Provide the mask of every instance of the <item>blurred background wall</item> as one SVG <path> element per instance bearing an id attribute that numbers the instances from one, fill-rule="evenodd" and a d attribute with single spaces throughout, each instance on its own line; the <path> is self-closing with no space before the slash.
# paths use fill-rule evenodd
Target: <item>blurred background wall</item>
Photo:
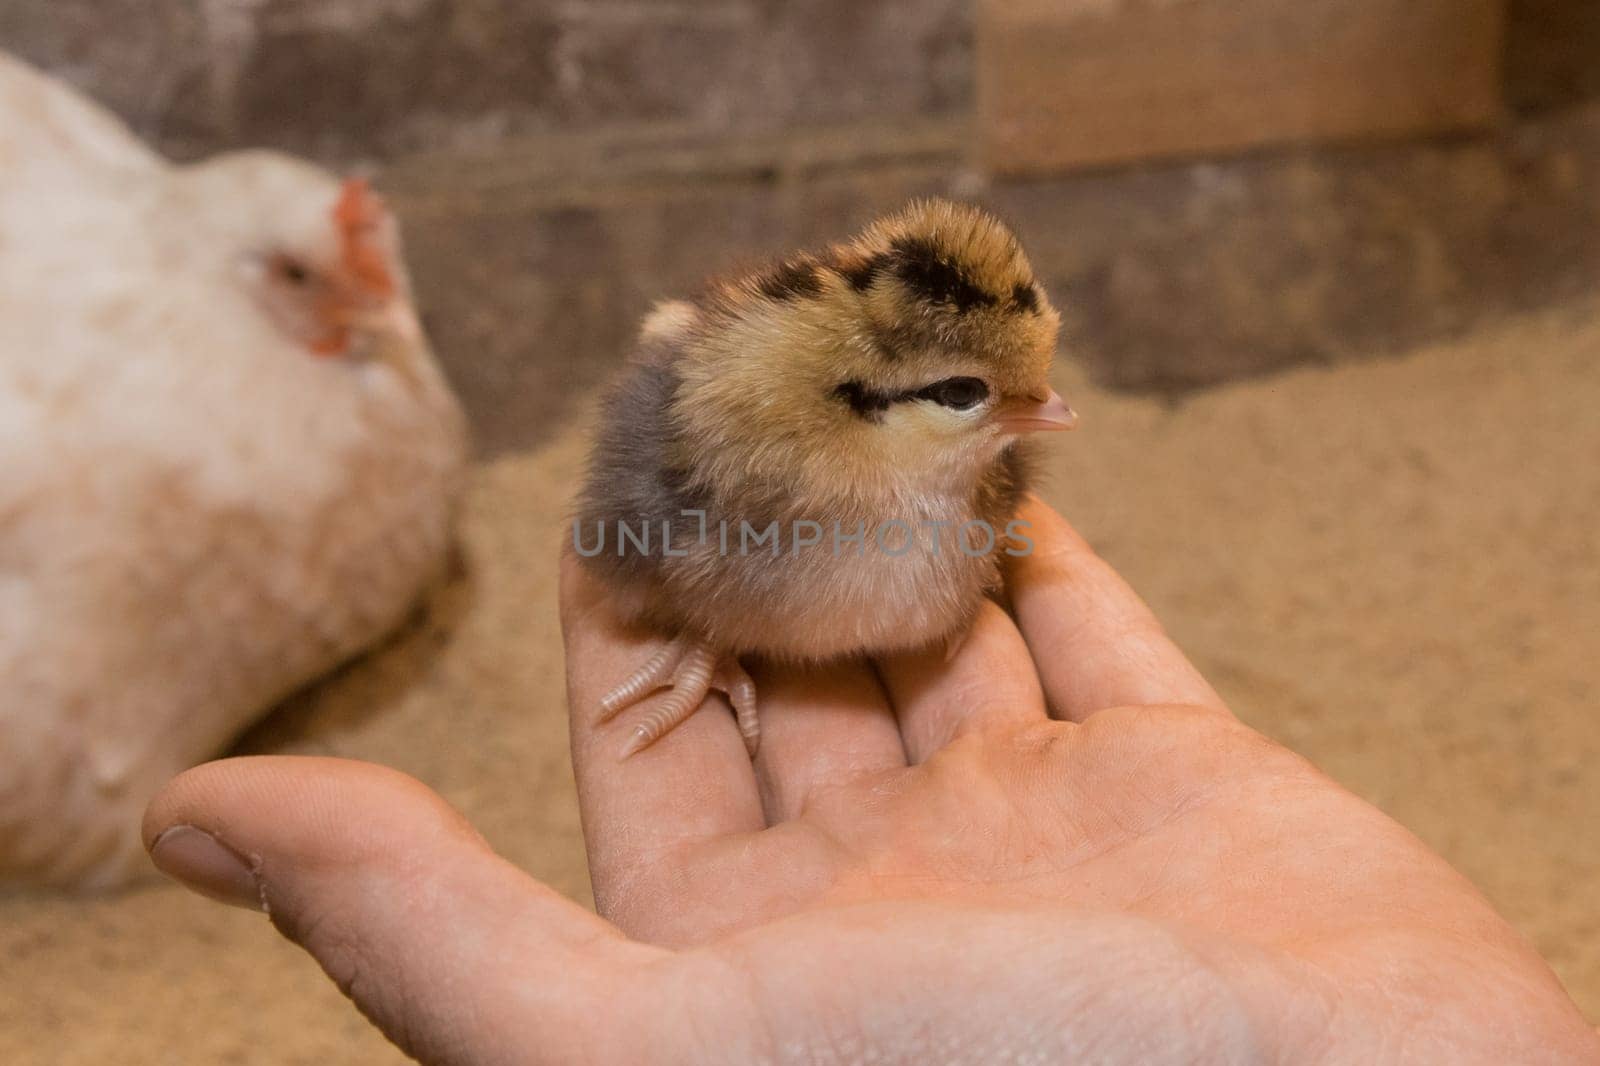
<path id="1" fill-rule="evenodd" d="M 891 0 L 869 3 L 762 0 L 108 0 L 11 0 L 0 15 L 0 41 L 70 78 L 118 110 L 144 135 L 184 158 L 230 146 L 261 143 L 336 160 L 491 146 L 511 137 L 627 125 L 745 130 L 955 113 L 970 101 L 972 30 L 965 0 Z"/>
<path id="2" fill-rule="evenodd" d="M 374 167 L 406 222 L 428 320 L 489 454 L 534 443 L 560 424 L 573 396 L 615 366 L 649 300 L 687 291 L 704 275 L 790 246 L 828 239 L 913 194 L 938 192 L 985 200 L 1025 231 L 1042 273 L 1069 313 L 1067 348 L 1105 384 L 1172 393 L 1298 363 L 1373 356 L 1597 289 L 1600 274 L 1600 5 L 1583 0 L 1473 0 L 1307 0 L 1294 4 L 904 0 L 144 0 L 10 0 L 0 8 L 0 43 L 90 91 L 177 159 L 261 143 L 349 167 Z M 1265 150 L 990 183 L 981 164 L 1008 162 L 994 146 L 1012 95 L 979 92 L 979 56 L 993 73 L 1026 65 L 1004 24 L 1031 7 L 1057 19 L 1094 18 L 1099 41 L 1147 31 L 1189 10 L 1225 12 L 1194 62 L 1227 73 L 1272 56 L 1275 76 L 1319 78 L 1306 98 L 1356 114 L 1318 124 L 1303 105 L 1276 108 L 1312 133 L 1338 133 L 1331 148 L 1264 129 Z M 1360 136 L 1387 107 L 1359 101 L 1378 71 L 1404 69 L 1403 58 L 1432 68 L 1412 96 L 1436 97 L 1401 142 Z M 1340 68 L 1338 28 L 1371 54 L 1365 68 Z M 1078 124 L 1069 119 L 1010 140 L 1012 155 Z M 1139 124 L 1113 109 L 1107 126 L 1126 133 Z"/>

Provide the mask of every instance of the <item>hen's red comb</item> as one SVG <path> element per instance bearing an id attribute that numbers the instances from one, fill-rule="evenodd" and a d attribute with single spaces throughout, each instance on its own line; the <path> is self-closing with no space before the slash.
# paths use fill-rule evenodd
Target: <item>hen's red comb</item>
<path id="1" fill-rule="evenodd" d="M 334 219 L 340 238 L 342 263 L 350 278 L 372 296 L 383 300 L 393 296 L 396 290 L 396 282 L 391 266 L 384 231 L 389 219 L 387 208 L 365 178 L 350 178 L 345 181 L 334 209 Z"/>

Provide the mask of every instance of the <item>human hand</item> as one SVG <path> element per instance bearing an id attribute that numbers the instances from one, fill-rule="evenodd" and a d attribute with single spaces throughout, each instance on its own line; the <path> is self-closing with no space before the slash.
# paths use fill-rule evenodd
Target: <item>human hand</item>
<path id="1" fill-rule="evenodd" d="M 585 709 L 651 650 L 652 638 L 618 629 L 601 592 L 568 565 L 563 590 L 574 757 L 600 919 L 562 899 L 497 858 L 442 800 L 405 776 L 362 764 L 287 758 L 229 760 L 185 773 L 151 804 L 144 831 L 159 866 L 218 895 L 267 900 L 278 928 L 308 949 L 388 1036 L 425 1062 L 1185 1062 L 1594 1062 L 1600 1045 L 1543 963 L 1458 875 L 1395 823 L 1233 719 L 1128 588 L 1048 508 L 1031 503 L 1035 554 L 1017 562 L 1009 584 L 1017 622 L 989 607 L 956 657 L 912 656 L 818 672 L 758 670 L 764 739 L 753 769 L 730 713 L 716 700 L 647 751 L 619 761 L 627 719 L 596 727 Z"/>

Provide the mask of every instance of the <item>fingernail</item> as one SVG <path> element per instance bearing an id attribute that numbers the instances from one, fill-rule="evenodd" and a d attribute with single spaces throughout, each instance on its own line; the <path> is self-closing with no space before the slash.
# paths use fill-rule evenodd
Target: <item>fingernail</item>
<path id="1" fill-rule="evenodd" d="M 196 892 L 218 901 L 253 910 L 265 911 L 267 907 L 251 862 L 204 831 L 188 825 L 176 825 L 162 832 L 151 845 L 150 855 L 155 866 L 165 874 Z"/>

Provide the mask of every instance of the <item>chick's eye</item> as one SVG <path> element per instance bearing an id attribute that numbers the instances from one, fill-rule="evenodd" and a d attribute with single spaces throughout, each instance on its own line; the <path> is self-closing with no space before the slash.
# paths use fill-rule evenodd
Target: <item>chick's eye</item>
<path id="1" fill-rule="evenodd" d="M 956 377 L 939 381 L 919 391 L 918 397 L 929 400 L 956 411 L 969 411 L 988 399 L 989 389 L 986 383 L 980 379 L 971 377 Z"/>

